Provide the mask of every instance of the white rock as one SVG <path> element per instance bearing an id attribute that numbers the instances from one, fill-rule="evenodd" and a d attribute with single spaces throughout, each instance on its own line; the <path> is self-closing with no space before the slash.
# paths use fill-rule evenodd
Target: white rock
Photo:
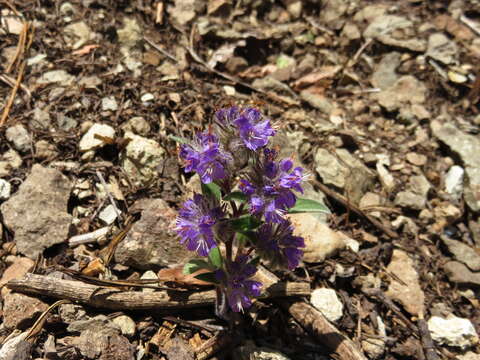
<path id="1" fill-rule="evenodd" d="M 136 325 L 134 321 L 128 316 L 124 315 L 121 315 L 115 318 L 111 321 L 115 324 L 120 328 L 122 334 L 128 337 L 134 336 L 135 334 L 136 329 Z"/>
<path id="2" fill-rule="evenodd" d="M 5 200 L 9 198 L 11 193 L 11 184 L 7 181 L 3 179 L 0 179 L 0 200 Z"/>
<path id="3" fill-rule="evenodd" d="M 93 34 L 91 30 L 86 23 L 82 21 L 82 22 L 73 23 L 65 27 L 63 35 L 66 43 L 74 49 L 78 49 L 89 41 L 93 38 Z"/>
<path id="4" fill-rule="evenodd" d="M 344 239 L 346 247 L 352 251 L 356 253 L 358 253 L 358 252 L 360 248 L 360 243 L 352 238 L 346 237 Z"/>
<path id="5" fill-rule="evenodd" d="M 117 102 L 113 96 L 108 96 L 110 97 L 106 97 L 102 98 L 102 110 L 105 111 L 115 111 L 118 109 L 118 105 Z"/>
<path id="6" fill-rule="evenodd" d="M 7 129 L 5 134 L 8 141 L 12 143 L 15 149 L 21 152 L 27 152 L 30 148 L 31 142 L 30 135 L 26 128 L 21 124 L 16 125 L 12 126 Z"/>
<path id="7" fill-rule="evenodd" d="M 42 62 L 47 58 L 47 54 L 38 54 L 34 56 L 27 59 L 27 65 L 30 66 L 41 63 Z"/>
<path id="8" fill-rule="evenodd" d="M 149 102 L 153 100 L 154 100 L 154 95 L 150 93 L 147 93 L 141 96 L 141 101 L 144 102 Z"/>
<path id="9" fill-rule="evenodd" d="M 146 135 L 150 132 L 151 128 L 148 122 L 142 117 L 133 117 L 120 127 L 125 131 L 130 131 L 135 133 L 139 135 Z"/>
<path id="10" fill-rule="evenodd" d="M 146 185 L 157 176 L 157 168 L 160 164 L 163 158 L 164 150 L 156 141 L 136 135 L 130 132 L 125 132 L 125 139 L 131 139 L 124 152 L 122 155 L 122 166 L 130 178 L 132 182 L 138 186 Z"/>
<path id="11" fill-rule="evenodd" d="M 110 204 L 104 209 L 99 213 L 99 217 L 106 225 L 110 225 L 111 224 L 115 221 L 117 217 L 117 212 L 114 207 Z M 121 213 L 119 209 L 118 213 Z"/>
<path id="12" fill-rule="evenodd" d="M 428 327 L 433 340 L 440 344 L 445 344 L 454 347 L 459 347 L 463 349 L 474 345 L 479 342 L 478 336 L 470 320 L 451 315 L 447 318 L 444 318 L 436 316 L 431 317 L 428 321 Z"/>
<path id="13" fill-rule="evenodd" d="M 115 135 L 115 130 L 111 126 L 104 124 L 97 124 L 92 125 L 82 138 L 79 144 L 79 150 L 82 152 L 86 152 L 97 148 L 105 144 L 103 141 L 95 137 L 96 134 L 106 137 L 113 138 Z"/>
<path id="14" fill-rule="evenodd" d="M 445 191 L 449 194 L 455 199 L 458 200 L 462 196 L 463 190 L 464 169 L 457 165 L 455 165 L 450 168 L 445 177 Z"/>
<path id="15" fill-rule="evenodd" d="M 337 321 L 342 317 L 343 313 L 343 305 L 339 299 L 336 293 L 333 289 L 323 288 L 319 288 L 312 292 L 310 301 L 312 305 L 320 311 L 329 320 L 333 322 Z"/>
<path id="16" fill-rule="evenodd" d="M 54 70 L 45 73 L 37 80 L 37 84 L 41 84 L 58 83 L 59 85 L 66 86 L 73 84 L 75 77 L 69 74 L 64 70 Z"/>
<path id="17" fill-rule="evenodd" d="M 158 277 L 156 273 L 150 270 L 148 270 L 139 278 L 142 280 L 158 280 Z M 143 288 L 142 291 L 145 292 L 154 292 L 155 290 L 156 289 L 148 288 Z"/>
<path id="18" fill-rule="evenodd" d="M 304 238 L 306 247 L 305 246 L 303 260 L 306 262 L 313 263 L 322 262 L 327 258 L 333 255 L 346 246 L 345 241 L 345 236 L 339 232 L 336 232 L 331 229 L 314 214 L 308 213 L 301 213 L 297 214 L 292 214 L 288 216 L 295 228 L 294 232 L 295 236 L 300 236 Z"/>

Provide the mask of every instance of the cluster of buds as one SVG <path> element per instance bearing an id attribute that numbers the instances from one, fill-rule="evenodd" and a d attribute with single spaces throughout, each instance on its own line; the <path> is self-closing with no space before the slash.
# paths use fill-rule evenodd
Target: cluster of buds
<path id="1" fill-rule="evenodd" d="M 253 298 L 261 294 L 262 284 L 252 278 L 257 270 L 257 264 L 262 260 L 277 268 L 295 269 L 301 262 L 305 245 L 303 237 L 293 235 L 294 228 L 286 216 L 298 203 L 297 193 L 303 193 L 302 183 L 307 179 L 303 168 L 294 166 L 291 158 L 278 159 L 277 151 L 268 146 L 272 136 L 276 133 L 270 121 L 257 109 L 250 107 L 232 107 L 218 110 L 215 114 L 213 124 L 208 131 L 197 134 L 194 139 L 181 145 L 180 157 L 184 162 L 186 172 L 197 172 L 202 183 L 202 194 L 196 194 L 182 205 L 176 223 L 176 230 L 188 250 L 195 251 L 200 257 L 207 257 L 208 261 L 196 260 L 186 265 L 185 272 L 191 273 L 202 268 L 210 270 L 201 277 L 216 284 L 222 297 L 233 312 L 239 312 L 251 306 Z"/>

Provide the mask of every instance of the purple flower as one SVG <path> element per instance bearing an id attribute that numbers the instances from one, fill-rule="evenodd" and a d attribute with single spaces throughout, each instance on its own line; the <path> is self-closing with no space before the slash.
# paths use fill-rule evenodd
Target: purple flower
<path id="1" fill-rule="evenodd" d="M 226 270 L 217 270 L 216 276 L 223 286 L 230 308 L 235 312 L 240 312 L 252 305 L 251 297 L 258 297 L 260 294 L 262 285 L 260 282 L 250 279 L 257 271 L 256 267 L 249 262 L 249 256 L 241 255 L 234 261 L 227 265 Z"/>
<path id="2" fill-rule="evenodd" d="M 275 132 L 270 125 L 270 120 L 263 117 L 260 111 L 254 108 L 247 108 L 242 109 L 241 114 L 232 122 L 237 126 L 241 138 L 247 148 L 254 151 L 268 144 L 268 137 L 275 135 Z"/>
<path id="3" fill-rule="evenodd" d="M 285 266 L 291 270 L 295 269 L 303 256 L 303 251 L 299 249 L 305 247 L 305 243 L 303 238 L 298 236 L 293 236 L 293 227 L 290 222 L 283 222 L 285 223 L 278 224 L 264 223 L 256 232 L 256 236 L 257 240 L 256 244 L 258 253 L 265 259 L 270 261 L 272 265 Z"/>
<path id="4" fill-rule="evenodd" d="M 217 123 L 218 124 L 223 127 L 227 128 L 228 127 L 232 127 L 234 126 L 234 122 L 240 117 L 242 109 L 236 106 L 231 106 L 233 107 L 223 108 L 218 110 L 215 114 L 215 119 Z"/>
<path id="5" fill-rule="evenodd" d="M 293 169 L 293 163 L 291 159 L 284 159 L 278 162 L 275 160 L 276 156 L 276 152 L 269 149 L 265 149 L 263 159 L 259 160 L 252 171 L 249 175 L 248 180 L 244 179 L 240 180 L 240 188 L 243 193 L 248 196 L 251 213 L 258 216 L 264 215 L 267 222 L 280 223 L 285 221 L 284 215 L 287 210 L 295 205 L 296 201 L 296 196 L 293 190 L 303 193 L 301 185 L 307 176 L 304 172 L 303 168 L 299 167 Z"/>
<path id="6" fill-rule="evenodd" d="M 187 249 L 191 251 L 196 251 L 201 256 L 207 256 L 210 250 L 217 246 L 214 237 L 213 227 L 223 215 L 220 207 L 215 203 L 216 199 L 210 199 L 196 193 L 193 198 L 186 201 L 180 210 L 176 222 L 176 232 L 180 235 L 182 244 L 186 244 Z"/>
<path id="7" fill-rule="evenodd" d="M 188 172 L 196 171 L 199 175 L 202 182 L 206 184 L 218 179 L 222 179 L 226 177 L 226 170 L 228 163 L 232 161 L 232 158 L 230 154 L 222 149 L 216 136 L 207 132 L 199 133 L 194 141 L 190 144 L 182 144 L 180 152 L 180 157 L 186 161 L 185 171 Z"/>

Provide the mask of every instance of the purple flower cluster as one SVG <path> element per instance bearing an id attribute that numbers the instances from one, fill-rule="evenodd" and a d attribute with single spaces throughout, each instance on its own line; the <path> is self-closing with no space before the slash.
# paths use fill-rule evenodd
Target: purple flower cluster
<path id="1" fill-rule="evenodd" d="M 293 235 L 293 226 L 283 215 L 296 204 L 296 192 L 303 193 L 302 182 L 307 178 L 302 167 L 294 167 L 292 159 L 277 160 L 277 153 L 268 147 L 269 139 L 276 134 L 270 122 L 258 109 L 250 107 L 232 107 L 218 110 L 215 114 L 214 123 L 210 131 L 197 134 L 191 143 L 181 145 L 179 157 L 185 162 L 185 172 L 197 172 L 202 183 L 217 187 L 216 193 L 210 190 L 201 195 L 197 194 L 183 204 L 176 221 L 176 231 L 188 250 L 197 252 L 198 256 L 209 256 L 209 267 L 215 269 L 215 276 L 230 308 L 237 313 L 251 306 L 253 297 L 259 296 L 262 284 L 252 279 L 257 270 L 249 255 L 254 249 L 256 254 L 273 265 L 294 269 L 300 264 L 305 245 L 303 238 Z M 234 245 L 237 229 L 230 220 L 239 220 L 248 215 L 249 211 L 251 218 L 265 223 L 255 230 L 254 225 L 250 230 L 250 242 L 237 248 Z M 240 189 L 248 198 L 240 207 L 230 199 L 226 201 L 216 198 L 231 194 L 238 175 L 240 176 Z M 255 248 L 245 250 L 242 246 L 250 246 Z M 210 252 L 218 247 L 220 251 Z M 219 242 L 223 242 L 224 246 L 219 247 Z"/>
<path id="2" fill-rule="evenodd" d="M 216 278 L 224 287 L 228 303 L 231 309 L 236 312 L 243 311 L 244 308 L 249 308 L 252 303 L 251 297 L 259 297 L 262 285 L 260 282 L 250 279 L 257 271 L 256 267 L 249 262 L 250 260 L 248 256 L 242 255 L 237 257 L 237 259 L 227 265 L 225 270 L 221 269 L 216 271 Z"/>
<path id="3" fill-rule="evenodd" d="M 297 268 L 303 255 L 303 251 L 299 249 L 305 247 L 305 243 L 303 238 L 298 236 L 293 236 L 293 227 L 289 221 L 278 224 L 266 223 L 259 227 L 259 228 L 256 232 L 257 243 L 256 244 L 258 253 L 265 259 L 270 261 L 272 265 L 281 266 L 285 266 L 291 270 Z"/>
<path id="4" fill-rule="evenodd" d="M 213 227 L 223 215 L 221 208 L 214 204 L 214 200 L 210 199 L 196 193 L 193 198 L 186 201 L 181 209 L 177 218 L 176 229 L 181 238 L 180 242 L 186 245 L 187 249 L 191 251 L 196 251 L 201 256 L 207 256 L 210 250 L 217 246 L 214 237 Z"/>
<path id="5" fill-rule="evenodd" d="M 249 180 L 243 179 L 241 181 L 240 188 L 244 194 L 248 196 L 251 213 L 258 216 L 264 215 L 267 223 L 280 223 L 285 221 L 284 215 L 287 210 L 295 205 L 296 201 L 296 196 L 292 190 L 304 193 L 301 185 L 306 177 L 303 168 L 299 167 L 293 168 L 293 163 L 291 159 L 284 159 L 280 161 L 276 161 L 276 151 L 265 148 L 263 160 L 258 163 L 254 170 L 249 176 Z"/>
<path id="6" fill-rule="evenodd" d="M 231 154 L 223 150 L 216 135 L 205 132 L 197 135 L 197 138 L 190 144 L 182 144 L 180 152 L 180 157 L 186 161 L 185 171 L 190 172 L 194 171 L 198 173 L 203 183 L 207 184 L 218 179 L 222 179 L 226 177 L 228 164 L 233 160 Z"/>

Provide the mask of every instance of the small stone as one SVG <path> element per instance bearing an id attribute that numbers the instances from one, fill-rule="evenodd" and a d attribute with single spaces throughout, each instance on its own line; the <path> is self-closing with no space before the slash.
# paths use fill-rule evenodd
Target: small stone
<path id="1" fill-rule="evenodd" d="M 147 269 L 181 263 L 190 259 L 195 254 L 186 250 L 184 246 L 179 243 L 177 235 L 173 229 L 177 213 L 167 205 L 165 201 L 161 199 L 144 199 L 137 201 L 132 208 L 141 210 L 141 219 L 134 224 L 124 240 L 118 246 L 115 252 L 115 259 L 117 263 L 134 267 L 140 269 Z"/>
<path id="2" fill-rule="evenodd" d="M 225 64 L 225 67 L 229 73 L 233 74 L 237 74 L 240 72 L 245 70 L 248 66 L 248 62 L 242 57 L 237 56 L 233 56 L 229 58 Z"/>
<path id="3" fill-rule="evenodd" d="M 95 149 L 105 145 L 104 141 L 100 139 L 95 137 L 95 135 L 98 135 L 109 138 L 114 138 L 115 134 L 115 130 L 110 126 L 105 124 L 101 124 L 95 123 L 97 124 L 92 125 L 82 138 L 79 144 L 79 150 L 82 152 L 86 152 L 91 150 L 95 150 Z"/>
<path id="4" fill-rule="evenodd" d="M 5 133 L 7 140 L 12 143 L 15 149 L 21 152 L 26 152 L 30 149 L 31 143 L 31 137 L 29 133 L 25 127 L 21 124 L 17 124 L 8 128 Z"/>
<path id="5" fill-rule="evenodd" d="M 224 89 L 226 95 L 229 96 L 235 96 L 236 92 L 235 88 L 231 86 L 226 85 L 222 88 Z"/>
<path id="6" fill-rule="evenodd" d="M 412 164 L 417 166 L 421 166 L 425 165 L 427 161 L 427 157 L 424 155 L 412 152 L 406 154 L 406 159 Z"/>
<path id="7" fill-rule="evenodd" d="M 57 83 L 62 86 L 68 86 L 72 85 L 75 80 L 74 76 L 69 74 L 64 70 L 54 70 L 42 74 L 40 78 L 37 81 L 38 84 L 44 84 Z"/>
<path id="8" fill-rule="evenodd" d="M 449 170 L 445 176 L 445 181 L 444 179 L 445 187 L 445 191 L 452 196 L 452 199 L 457 200 L 461 198 L 463 191 L 463 187 L 464 171 L 462 167 L 455 165 L 453 165 Z"/>
<path id="9" fill-rule="evenodd" d="M 426 203 L 425 198 L 422 196 L 414 193 L 410 191 L 401 191 L 396 196 L 394 201 L 395 205 L 403 207 L 408 208 L 419 210 L 421 210 L 425 207 Z"/>
<path id="10" fill-rule="evenodd" d="M 102 80 L 97 76 L 83 76 L 79 81 L 79 86 L 91 89 L 95 89 L 98 86 L 102 84 Z"/>
<path id="11" fill-rule="evenodd" d="M 315 155 L 315 169 L 322 179 L 327 184 L 331 184 L 344 189 L 349 193 L 351 199 L 354 203 L 358 203 L 362 197 L 364 193 L 368 191 L 372 186 L 374 182 L 374 173 L 364 165 L 364 163 L 351 154 L 347 149 L 341 148 L 337 149 L 332 153 L 325 149 L 320 148 Z"/>
<path id="12" fill-rule="evenodd" d="M 119 315 L 121 316 L 116 317 L 111 321 L 120 328 L 122 334 L 128 337 L 131 337 L 135 335 L 136 329 L 136 325 L 134 321 L 128 316 L 124 315 Z"/>
<path id="13" fill-rule="evenodd" d="M 20 279 L 28 272 L 32 269 L 35 263 L 31 259 L 23 257 L 16 257 L 12 264 L 5 270 L 0 280 L 0 288 L 4 288 L 2 287 L 11 280 L 16 279 Z"/>
<path id="14" fill-rule="evenodd" d="M 99 219 L 103 221 L 106 225 L 109 225 L 113 223 L 117 218 L 118 217 L 117 212 L 114 207 L 114 206 L 110 204 L 104 209 L 99 213 Z M 121 211 L 117 209 L 119 214 L 121 214 Z"/>
<path id="15" fill-rule="evenodd" d="M 74 49 L 78 49 L 84 45 L 90 40 L 93 39 L 93 34 L 91 30 L 85 22 L 81 21 L 81 22 L 72 23 L 65 27 L 63 31 L 63 35 L 66 43 Z"/>
<path id="16" fill-rule="evenodd" d="M 118 104 L 116 100 L 113 96 L 108 96 L 110 97 L 106 97 L 102 98 L 102 110 L 105 111 L 114 111 L 118 110 Z"/>
<path id="17" fill-rule="evenodd" d="M 154 280 L 158 282 L 159 280 L 158 275 L 154 272 L 155 271 L 149 270 L 145 272 L 144 272 L 140 278 L 142 280 Z M 142 292 L 149 293 L 153 292 L 156 290 L 152 288 L 148 288 L 144 287 L 146 288 L 142 288 Z"/>
<path id="18" fill-rule="evenodd" d="M 148 122 L 142 117 L 133 117 L 126 123 L 122 125 L 122 129 L 126 132 L 128 131 L 133 132 L 139 135 L 146 135 L 150 132 L 151 128 Z"/>
<path id="19" fill-rule="evenodd" d="M 463 264 L 459 262 L 455 261 L 450 261 L 443 266 L 444 270 L 448 277 L 450 281 L 456 284 L 470 286 L 468 285 L 473 285 L 480 286 L 480 273 L 476 273 L 471 271 Z"/>
<path id="20" fill-rule="evenodd" d="M 121 156 L 122 167 L 128 175 L 133 184 L 137 186 L 144 186 L 158 176 L 158 167 L 161 163 L 164 157 L 164 150 L 156 141 L 136 135 L 130 132 L 125 132 L 125 139 L 131 139 Z"/>
<path id="21" fill-rule="evenodd" d="M 154 95 L 150 93 L 147 93 L 141 96 L 141 100 L 143 103 L 147 103 L 153 101 L 155 99 Z"/>
<path id="22" fill-rule="evenodd" d="M 302 1 L 300 1 L 296 0 L 298 1 L 293 1 L 288 3 L 287 8 L 287 10 L 292 17 L 293 19 L 297 19 L 301 16 L 303 8 L 303 4 Z"/>
<path id="23" fill-rule="evenodd" d="M 459 241 L 451 239 L 446 236 L 439 236 L 443 242 L 448 248 L 449 252 L 454 255 L 455 259 L 463 263 L 468 266 L 471 270 L 476 271 L 480 271 L 480 256 L 476 250 L 465 244 Z"/>
<path id="24" fill-rule="evenodd" d="M 329 321 L 334 322 L 340 319 L 343 315 L 343 305 L 336 294 L 335 290 L 326 288 L 320 288 L 315 290 L 311 293 L 311 297 L 310 301 L 312 305 L 320 311 Z"/>
<path id="25" fill-rule="evenodd" d="M 303 237 L 305 241 L 305 245 L 303 261 L 310 263 L 315 263 L 322 262 L 326 259 L 334 255 L 340 250 L 345 248 L 345 237 L 340 233 L 333 231 L 314 214 L 308 213 L 301 213 L 299 214 L 292 214 L 288 216 L 294 226 L 294 235 Z"/>
<path id="26" fill-rule="evenodd" d="M 427 89 L 425 85 L 413 76 L 409 75 L 405 75 L 400 78 L 389 88 L 373 96 L 377 98 L 380 105 L 390 112 L 394 111 L 409 105 L 417 104 L 421 104 L 425 102 Z"/>
<path id="27" fill-rule="evenodd" d="M 361 34 L 359 29 L 356 24 L 349 22 L 347 22 L 343 28 L 342 31 L 341 35 L 346 37 L 347 39 L 352 40 L 357 40 L 361 38 Z"/>
<path id="28" fill-rule="evenodd" d="M 463 349 L 473 346 L 478 343 L 479 339 L 474 327 L 470 320 L 457 317 L 452 314 L 446 318 L 434 316 L 429 319 L 427 323 L 432 339 L 440 345 L 444 344 L 449 346 L 456 347 Z"/>
<path id="29" fill-rule="evenodd" d="M 466 178 L 464 190 L 464 199 L 468 206 L 474 211 L 480 211 L 480 155 L 480 139 L 477 135 L 472 135 L 462 131 L 454 126 L 452 122 L 447 122 L 443 124 L 435 120 L 430 123 L 432 134 L 445 144 L 455 153 L 459 156 L 463 163 L 463 167 L 465 170 Z"/>
<path id="30" fill-rule="evenodd" d="M 23 294 L 10 292 L 5 295 L 3 307 L 3 323 L 6 328 L 11 329 L 17 328 L 20 329 L 25 329 L 29 326 L 32 325 L 38 315 L 45 311 L 48 307 L 48 305 L 37 299 Z"/>
<path id="31" fill-rule="evenodd" d="M 385 90 L 394 85 L 398 78 L 398 73 L 397 75 L 396 70 L 399 66 L 401 62 L 401 54 L 397 52 L 392 52 L 383 56 L 382 58 L 376 67 L 376 69 L 372 75 L 371 80 L 372 85 L 381 89 L 381 90 Z"/>
<path id="32" fill-rule="evenodd" d="M 7 181 L 3 179 L 0 179 L 0 200 L 5 200 L 9 198 L 11 193 L 11 184 Z"/>
<path id="33" fill-rule="evenodd" d="M 247 342 L 247 344 L 239 347 L 233 351 L 233 360 L 289 360 L 291 359 L 279 351 L 266 347 L 258 347 L 253 344 L 253 342 Z"/>
<path id="34" fill-rule="evenodd" d="M 18 153 L 15 150 L 11 149 L 0 155 L 0 177 L 10 176 L 12 170 L 18 169 L 22 164 L 22 159 Z"/>
<path id="35" fill-rule="evenodd" d="M 35 143 L 35 158 L 40 159 L 51 159 L 55 157 L 58 154 L 54 145 L 49 143 L 47 140 L 39 140 L 39 141 Z"/>
<path id="36" fill-rule="evenodd" d="M 413 260 L 409 256 L 407 253 L 401 250 L 394 249 L 391 261 L 386 269 L 395 275 L 402 281 L 402 283 L 393 278 L 386 293 L 387 296 L 401 303 L 410 314 L 414 316 L 418 316 L 424 313 L 424 304 L 425 296 L 420 286 L 418 273 L 415 269 Z"/>
<path id="37" fill-rule="evenodd" d="M 307 90 L 303 90 L 300 94 L 301 98 L 308 103 L 313 107 L 319 110 L 323 113 L 328 115 L 329 114 L 330 114 L 333 109 L 333 104 L 323 95 L 318 94 L 311 92 Z"/>
<path id="38" fill-rule="evenodd" d="M 435 33 L 431 34 L 428 40 L 428 47 L 426 55 L 436 60 L 448 65 L 455 61 L 458 53 L 457 47 L 454 41 L 450 40 L 447 36 L 442 33 Z"/>
<path id="39" fill-rule="evenodd" d="M 480 355 L 476 353 L 469 351 L 462 355 L 457 355 L 457 359 L 460 360 L 478 360 L 480 359 Z"/>
<path id="40" fill-rule="evenodd" d="M 65 131 L 69 131 L 77 127 L 78 123 L 76 120 L 70 117 L 63 115 L 65 114 L 58 113 L 57 116 L 57 124 L 60 129 Z"/>
<path id="41" fill-rule="evenodd" d="M 447 75 L 448 75 L 449 80 L 455 83 L 464 83 L 468 81 L 468 77 L 466 75 L 458 73 L 459 72 L 453 71 L 448 71 Z"/>
<path id="42" fill-rule="evenodd" d="M 393 176 L 391 174 L 386 168 L 384 164 L 380 162 L 377 162 L 376 167 L 377 172 L 381 183 L 384 189 L 389 193 L 393 191 L 395 187 L 395 180 Z"/>
<path id="43" fill-rule="evenodd" d="M 136 46 L 143 38 L 142 34 L 142 29 L 136 18 L 132 17 L 133 18 L 124 18 L 123 20 L 124 26 L 117 30 L 118 38 L 119 43 L 124 47 L 130 49 Z"/>
<path id="44" fill-rule="evenodd" d="M 67 324 L 71 324 L 73 322 L 80 320 L 85 320 L 86 318 L 86 312 L 84 308 L 80 305 L 74 304 L 61 304 L 58 308 L 58 313 L 60 316 L 63 322 Z"/>
<path id="45" fill-rule="evenodd" d="M 34 110 L 32 119 L 30 120 L 29 125 L 33 128 L 37 129 L 41 129 L 48 130 L 51 124 L 50 116 L 49 112 L 44 110 L 37 106 Z"/>
<path id="46" fill-rule="evenodd" d="M 34 164 L 30 173 L 14 195 L 0 206 L 4 219 L 5 225 L 12 229 L 15 234 L 14 238 L 18 251 L 34 260 L 43 250 L 55 244 L 64 242 L 67 237 L 72 217 L 67 213 L 71 187 L 70 181 L 58 170 L 44 167 L 38 164 Z"/>

